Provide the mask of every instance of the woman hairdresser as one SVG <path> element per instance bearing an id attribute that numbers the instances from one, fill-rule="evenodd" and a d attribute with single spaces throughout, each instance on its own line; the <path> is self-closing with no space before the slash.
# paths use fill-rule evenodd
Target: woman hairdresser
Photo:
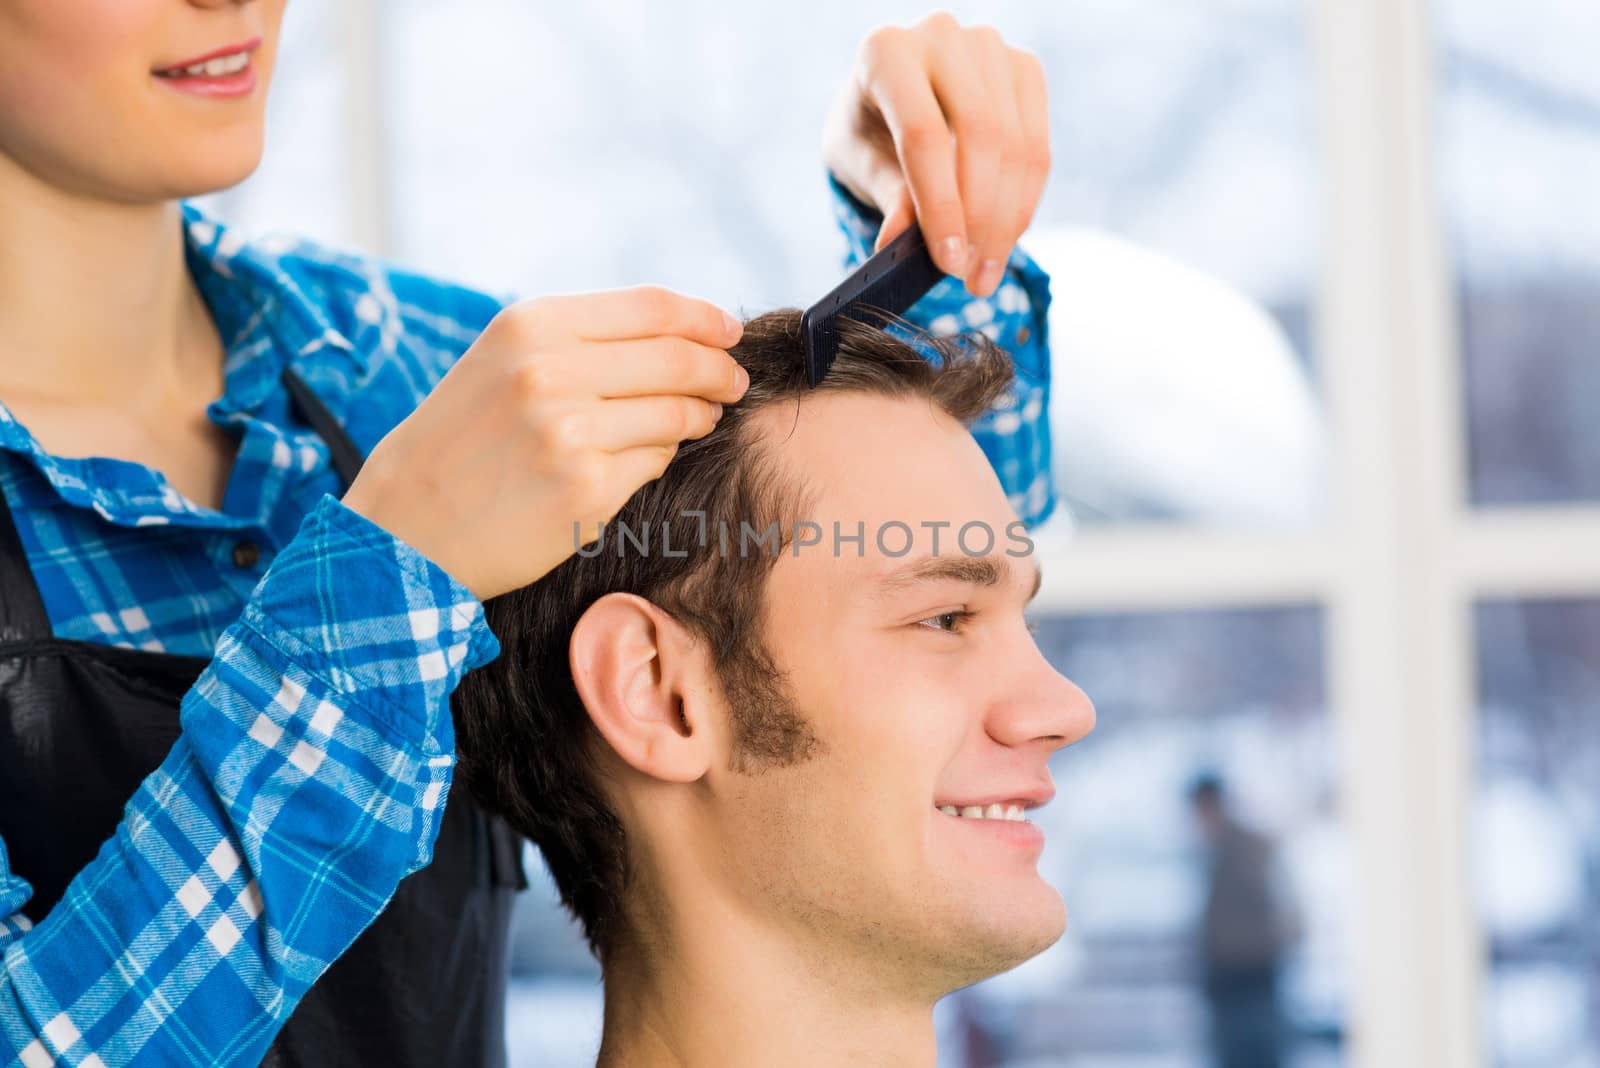
<path id="1" fill-rule="evenodd" d="M 307 246 L 254 247 L 177 199 L 231 186 L 256 166 L 283 0 L 0 0 L 0 951 L 0 1065 L 486 1065 L 502 1063 L 506 932 L 511 896 L 521 877 L 517 840 L 461 797 L 446 803 L 454 756 L 447 698 L 462 674 L 497 654 L 480 601 L 538 578 L 572 551 L 573 525 L 603 521 L 743 393 L 745 377 L 727 354 L 741 327 L 714 305 L 654 288 L 541 299 L 503 308 L 480 294 Z M 988 293 L 1038 199 L 1044 176 L 1043 83 L 1033 59 L 944 17 L 871 38 L 830 122 L 826 160 L 844 191 L 887 215 L 885 241 L 919 214 L 945 268 Z"/>

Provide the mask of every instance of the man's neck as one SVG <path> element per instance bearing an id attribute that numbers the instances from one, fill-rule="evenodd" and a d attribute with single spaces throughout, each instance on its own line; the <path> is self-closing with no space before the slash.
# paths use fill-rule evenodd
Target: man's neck
<path id="1" fill-rule="evenodd" d="M 122 203 L 56 188 L 0 154 L 0 326 L 0 386 L 48 399 L 132 403 L 162 393 L 206 370 L 216 353 L 215 329 L 185 265 L 181 211 L 177 202 Z"/>
<path id="2" fill-rule="evenodd" d="M 819 1064 L 878 1068 L 933 1068 L 937 1060 L 931 1000 L 892 992 L 871 961 L 839 954 L 830 962 L 816 947 L 798 949 L 776 928 L 723 915 L 674 924 L 669 946 L 622 954 L 605 970 L 605 1030 L 596 1068 L 811 1068 Z"/>

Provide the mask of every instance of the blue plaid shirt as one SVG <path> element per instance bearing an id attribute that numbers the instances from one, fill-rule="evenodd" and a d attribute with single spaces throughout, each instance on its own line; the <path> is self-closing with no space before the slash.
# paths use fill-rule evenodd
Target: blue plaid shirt
<path id="1" fill-rule="evenodd" d="M 411 412 L 503 304 L 489 296 L 297 241 L 252 243 L 185 204 L 187 261 L 225 339 L 225 390 L 207 414 L 240 436 L 220 512 L 189 503 L 156 470 L 129 461 L 51 456 L 0 403 L 0 480 L 56 637 L 214 658 L 181 703 L 182 737 L 130 801 L 116 834 L 36 926 L 24 913 L 32 889 L 0 853 L 0 1066 L 254 1065 L 310 985 L 383 909 L 401 878 L 429 862 L 455 760 L 448 698 L 463 673 L 499 654 L 479 602 L 443 569 L 335 499 L 341 488 L 324 442 L 293 418 L 278 375 L 292 364 L 365 451 Z M 972 301 L 957 282 L 942 283 L 907 317 L 940 333 L 979 328 L 1017 353 L 1018 383 L 973 429 L 1023 517 L 1037 521 L 1050 511 L 1045 276 L 1020 253 L 996 298 Z M 834 185 L 851 264 L 869 252 L 876 222 Z M 243 540 L 255 545 L 257 560 L 233 552 Z"/>

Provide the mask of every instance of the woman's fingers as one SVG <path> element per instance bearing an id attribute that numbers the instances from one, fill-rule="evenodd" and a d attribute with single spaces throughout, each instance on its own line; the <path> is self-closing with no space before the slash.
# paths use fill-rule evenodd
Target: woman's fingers
<path id="1" fill-rule="evenodd" d="M 1010 252 L 1035 213 L 1045 185 L 1050 159 L 1046 93 L 1043 72 L 1033 54 L 1009 47 L 991 26 L 964 27 L 943 11 L 909 28 L 889 26 L 872 31 L 862 46 L 854 79 L 840 96 L 825 128 L 824 155 L 837 177 L 858 196 L 864 193 L 885 217 L 875 247 L 880 248 L 909 225 L 900 191 L 906 190 L 935 260 L 947 273 L 964 278 L 973 294 L 990 295 L 1001 281 Z"/>
<path id="2" fill-rule="evenodd" d="M 1015 107 L 1007 78 L 1005 99 L 998 99 L 992 90 L 989 49 L 980 30 L 961 30 L 947 14 L 930 17 L 928 77 L 954 133 L 960 189 L 960 202 L 970 254 L 963 276 L 974 293 L 986 260 L 993 260 L 997 234 L 996 218 L 1004 213 L 1007 223 L 1013 210 L 1001 204 L 1006 157 L 1016 137 Z"/>
<path id="3" fill-rule="evenodd" d="M 722 406 L 694 397 L 674 395 L 660 395 L 610 399 L 585 410 L 580 418 L 590 425 L 584 429 L 585 445 L 616 454 L 642 447 L 675 447 L 682 441 L 703 437 L 714 428 L 722 413 Z"/>
<path id="4" fill-rule="evenodd" d="M 380 440 L 343 501 L 440 564 L 482 600 L 538 579 L 575 551 L 574 532 L 611 517 L 639 487 L 664 472 L 680 442 L 710 432 L 722 404 L 737 401 L 748 387 L 748 377 L 724 349 L 743 331 L 714 305 L 653 286 L 629 290 L 528 300 L 502 310 L 414 411 Z"/>
<path id="5" fill-rule="evenodd" d="M 870 36 L 863 50 L 863 88 L 887 125 L 924 234 L 936 263 L 947 273 L 965 277 L 968 239 L 950 127 L 927 75 L 921 57 L 903 29 L 887 28 Z"/>
<path id="6" fill-rule="evenodd" d="M 909 189 L 902 180 L 899 184 L 897 191 L 883 201 L 891 206 L 886 212 L 874 245 L 874 252 L 879 251 L 896 237 L 908 229 L 916 219 L 916 208 Z"/>
<path id="7" fill-rule="evenodd" d="M 639 397 L 660 394 L 672 394 L 719 403 L 733 403 L 742 397 L 749 377 L 728 352 L 681 337 L 654 337 L 605 342 L 579 342 L 588 355 L 574 362 L 580 379 L 573 384 L 579 390 L 601 398 Z"/>
<path id="8" fill-rule="evenodd" d="M 973 52 L 973 65 L 981 72 L 985 113 L 994 128 L 994 183 L 986 199 L 966 203 L 970 238 L 977 249 L 967 288 L 976 295 L 986 296 L 994 292 L 1001 280 L 1009 254 L 1021 232 L 1015 225 L 1024 177 L 1025 141 L 1011 68 L 1013 55 L 995 30 L 979 26 L 965 37 Z"/>
<path id="9" fill-rule="evenodd" d="M 742 324 L 734 317 L 710 301 L 689 297 L 662 286 L 648 285 L 586 294 L 545 297 L 523 302 L 511 311 L 529 318 L 530 331 L 597 341 L 664 336 L 678 336 L 722 349 L 733 345 L 742 334 Z"/>
<path id="10" fill-rule="evenodd" d="M 1047 82 L 1041 63 L 1035 55 L 1024 50 L 1013 49 L 1011 66 L 1012 83 L 1023 133 L 1024 149 L 1023 178 L 1016 202 L 1016 216 L 1012 224 L 1013 231 L 1019 238 L 1031 223 L 1043 194 L 1051 164 Z"/>
<path id="11" fill-rule="evenodd" d="M 612 454 L 608 466 L 608 471 L 613 480 L 612 491 L 617 504 L 607 519 L 612 518 L 638 489 L 663 474 L 676 454 L 677 445 L 642 446 L 631 448 Z"/>

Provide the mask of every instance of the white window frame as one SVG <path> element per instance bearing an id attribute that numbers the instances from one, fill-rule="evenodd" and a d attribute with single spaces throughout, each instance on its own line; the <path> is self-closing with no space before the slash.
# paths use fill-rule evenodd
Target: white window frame
<path id="1" fill-rule="evenodd" d="M 1054 613 L 1150 611 L 1313 603 L 1324 607 L 1328 698 L 1337 738 L 1341 808 L 1352 848 L 1348 1063 L 1354 1068 L 1472 1068 L 1486 1064 L 1481 988 L 1486 954 L 1471 881 L 1469 837 L 1477 727 L 1471 606 L 1484 597 L 1600 596 L 1600 506 L 1471 509 L 1466 498 L 1465 423 L 1453 275 L 1441 228 L 1433 23 L 1427 0 L 1310 0 L 1321 157 L 1323 239 L 1314 328 L 1330 434 L 1329 519 L 1318 532 L 1271 534 L 1134 526 L 1078 531 L 1065 554 L 1049 561 L 1037 608 Z M 349 210 L 358 244 L 382 255 L 392 246 L 381 0 L 347 0 L 341 22 L 350 81 Z"/>
<path id="2" fill-rule="evenodd" d="M 349 124 L 344 145 L 349 179 L 346 190 L 352 242 L 367 252 L 381 257 L 391 255 L 396 231 L 390 211 L 393 190 L 388 177 L 393 157 L 388 138 L 390 120 L 385 110 L 388 38 L 382 16 L 383 0 L 342 0 L 337 16 L 347 80 L 346 112 Z"/>

